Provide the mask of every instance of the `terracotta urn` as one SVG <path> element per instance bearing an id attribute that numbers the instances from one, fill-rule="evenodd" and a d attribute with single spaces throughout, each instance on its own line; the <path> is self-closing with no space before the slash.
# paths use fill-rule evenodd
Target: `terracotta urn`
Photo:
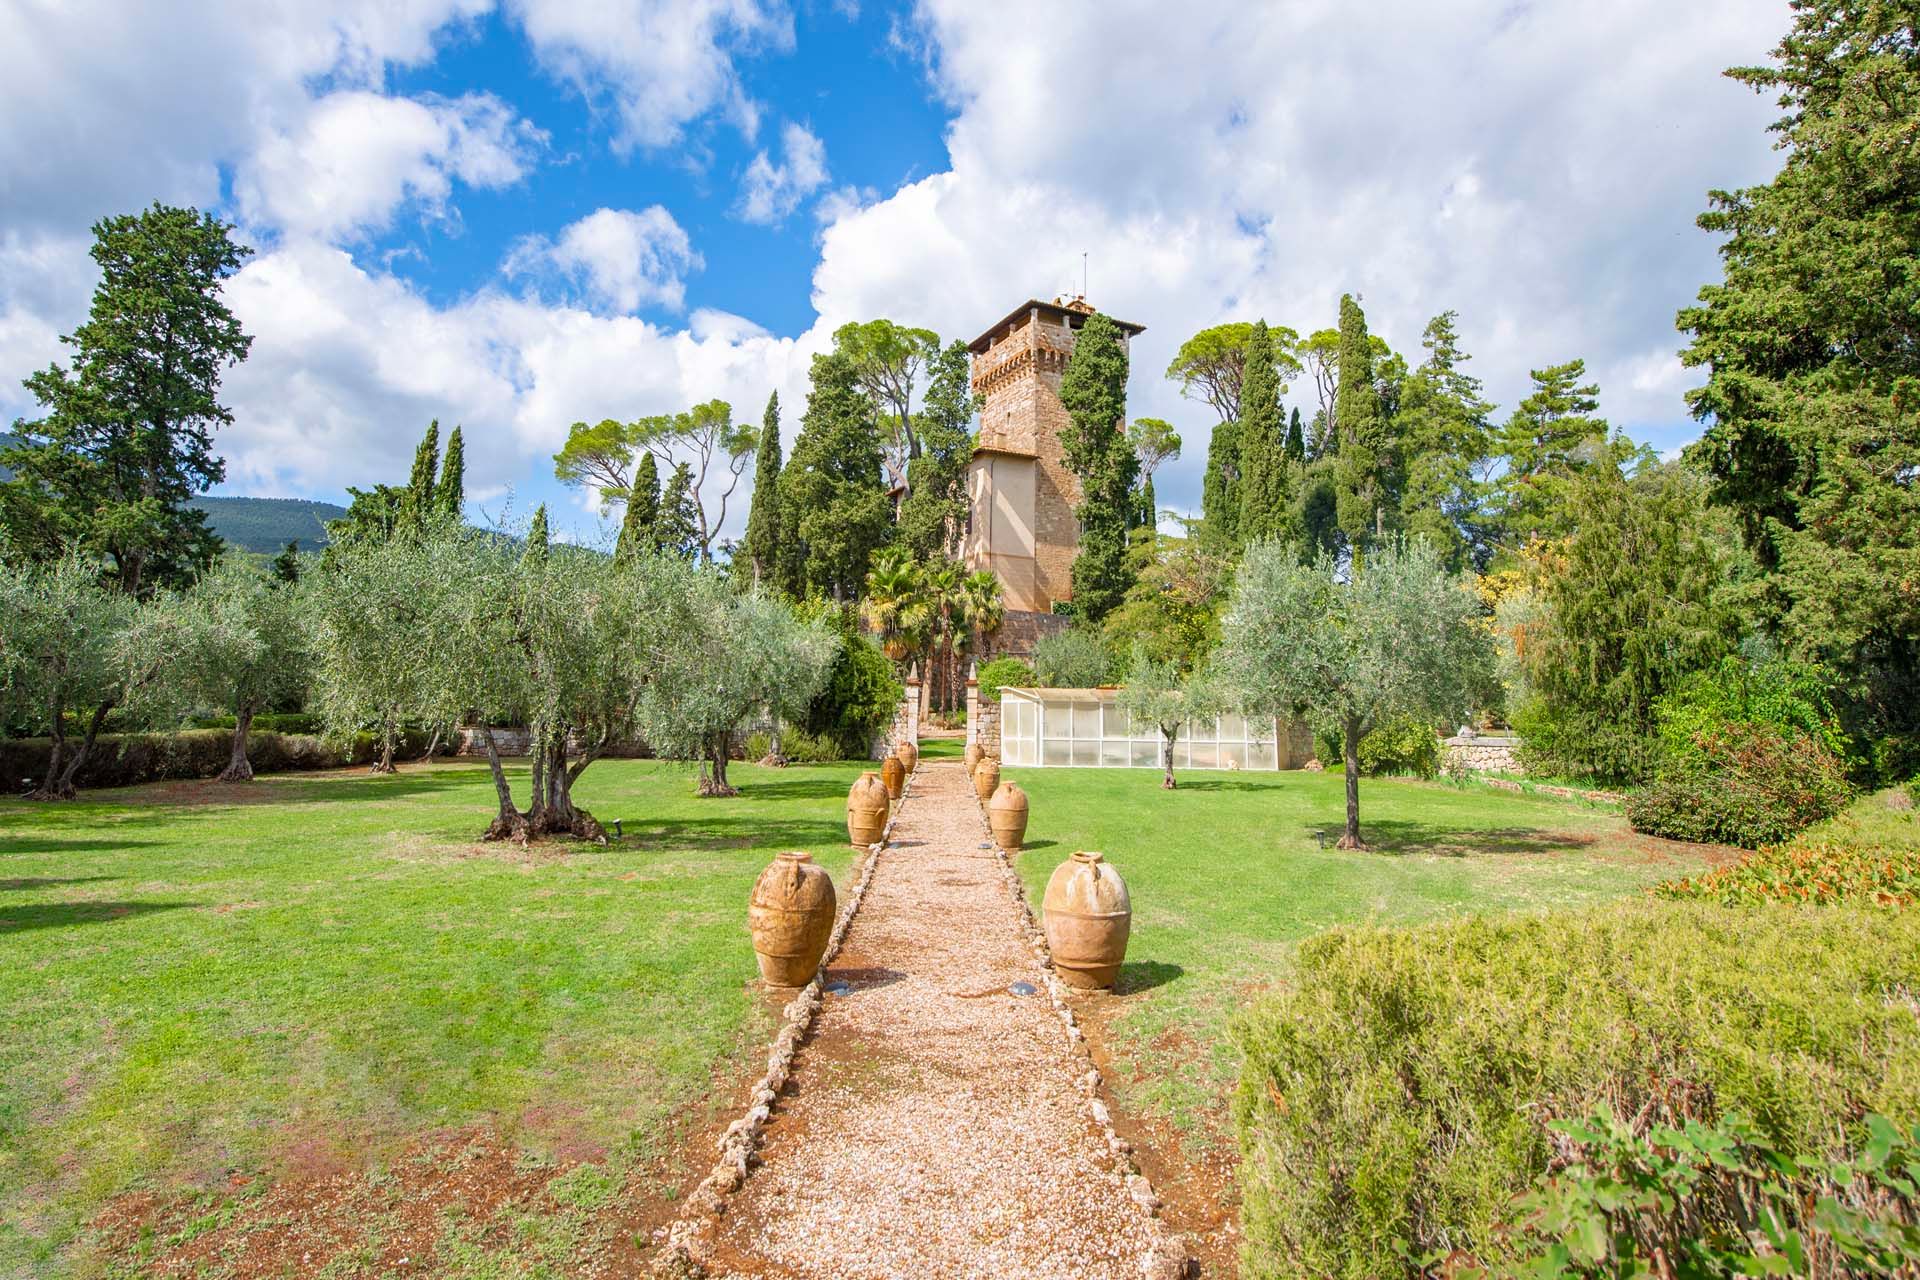
<path id="1" fill-rule="evenodd" d="M 976 742 L 968 745 L 965 750 L 963 758 L 968 775 L 972 776 L 985 753 L 983 748 Z"/>
<path id="2" fill-rule="evenodd" d="M 1029 816 L 1029 801 L 1026 792 L 1010 781 L 1000 783 L 993 792 L 987 806 L 989 823 L 996 843 L 1003 851 L 1016 852 L 1022 849 Z"/>
<path id="3" fill-rule="evenodd" d="M 836 916 L 836 896 L 829 874 L 802 851 L 781 852 L 756 881 L 749 899 L 748 922 L 762 979 L 770 987 L 799 987 L 810 981 L 819 968 Z"/>
<path id="4" fill-rule="evenodd" d="M 1108 988 L 1114 983 L 1124 958 L 1131 920 L 1130 896 L 1120 874 L 1097 852 L 1076 852 L 1053 872 L 1043 898 L 1044 929 L 1057 973 L 1066 984 L 1085 989 Z"/>
<path id="5" fill-rule="evenodd" d="M 982 758 L 973 773 L 973 781 L 977 796 L 983 803 L 992 795 L 999 782 L 1000 771 L 998 762 L 990 756 Z"/>
<path id="6" fill-rule="evenodd" d="M 880 774 L 890 800 L 896 801 L 900 799 L 903 793 L 907 771 L 902 761 L 895 755 L 889 755 L 883 761 Z"/>
<path id="7" fill-rule="evenodd" d="M 851 786 L 847 802 L 847 825 L 849 841 L 855 846 L 864 848 L 880 841 L 883 837 L 890 809 L 890 799 L 885 785 L 876 771 L 867 771 Z"/>
<path id="8" fill-rule="evenodd" d="M 909 740 L 902 740 L 896 745 L 894 753 L 904 767 L 906 773 L 910 775 L 917 767 L 919 756 L 917 744 Z"/>

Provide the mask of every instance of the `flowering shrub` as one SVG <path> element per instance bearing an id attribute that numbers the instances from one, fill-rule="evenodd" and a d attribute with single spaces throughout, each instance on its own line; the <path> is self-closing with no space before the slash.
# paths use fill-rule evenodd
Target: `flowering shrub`
<path id="1" fill-rule="evenodd" d="M 1626 814 L 1635 830 L 1684 840 L 1720 842 L 1750 849 L 1782 841 L 1804 827 L 1837 813 L 1852 795 L 1841 761 L 1816 739 L 1786 733 L 1773 724 L 1729 721 L 1694 733 L 1691 753 L 1671 759 L 1659 778 L 1627 799 Z"/>

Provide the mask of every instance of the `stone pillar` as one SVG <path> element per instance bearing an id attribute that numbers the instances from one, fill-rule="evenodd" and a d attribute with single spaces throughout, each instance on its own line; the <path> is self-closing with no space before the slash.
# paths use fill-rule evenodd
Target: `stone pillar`
<path id="1" fill-rule="evenodd" d="M 980 709 L 981 705 L 979 695 L 976 663 L 969 663 L 966 685 L 966 743 L 971 746 L 978 741 Z"/>
<path id="2" fill-rule="evenodd" d="M 922 704 L 922 683 L 915 669 L 911 668 L 903 684 L 904 691 L 901 712 L 896 728 L 895 744 L 905 741 L 917 744 L 919 739 Z"/>

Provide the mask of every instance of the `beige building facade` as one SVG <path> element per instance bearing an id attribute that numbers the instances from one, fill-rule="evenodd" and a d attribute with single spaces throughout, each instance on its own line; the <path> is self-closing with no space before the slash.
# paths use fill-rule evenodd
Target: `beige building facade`
<path id="1" fill-rule="evenodd" d="M 1074 509 L 1081 497 L 1076 479 L 1064 464 L 1062 434 L 1071 422 L 1058 390 L 1079 329 L 1094 309 L 1081 298 L 1048 303 L 1029 299 L 972 342 L 972 392 L 983 399 L 978 439 L 968 474 L 969 513 L 962 554 L 969 569 L 992 569 L 1002 582 L 1004 607 L 1011 613 L 1051 614 L 1056 603 L 1071 601 L 1071 567 L 1080 533 Z M 1144 330 L 1142 325 L 1116 321 L 1126 339 Z"/>

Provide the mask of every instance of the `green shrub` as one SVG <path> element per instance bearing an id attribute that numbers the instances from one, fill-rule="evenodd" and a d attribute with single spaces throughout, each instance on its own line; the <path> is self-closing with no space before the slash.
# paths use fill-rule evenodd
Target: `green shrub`
<path id="1" fill-rule="evenodd" d="M 1566 1144 L 1565 1166 L 1517 1203 L 1516 1263 L 1483 1270 L 1450 1258 L 1449 1277 L 1577 1277 L 1604 1280 L 1625 1276 L 1742 1277 L 1757 1275 L 1920 1275 L 1920 1126 L 1904 1130 L 1875 1113 L 1865 1117 L 1866 1144 L 1856 1156 L 1834 1160 L 1783 1154 L 1745 1117 L 1734 1113 L 1708 1125 L 1689 1118 L 1682 1126 L 1629 1124 L 1604 1106 L 1588 1117 L 1550 1123 Z"/>
<path id="2" fill-rule="evenodd" d="M 790 763 L 822 763 L 840 761 L 848 758 L 834 738 L 828 735 L 814 735 L 792 726 L 784 726 L 780 738 L 782 754 Z M 771 736 L 764 732 L 755 732 L 748 737 L 743 756 L 747 761 L 758 761 L 767 755 L 771 747 Z"/>
<path id="3" fill-rule="evenodd" d="M 1302 944 L 1288 989 L 1259 1001 L 1235 1022 L 1245 1059 L 1235 1110 L 1242 1154 L 1242 1197 L 1248 1277 L 1307 1275 L 1367 1278 L 1417 1273 L 1410 1261 L 1457 1248 L 1488 1262 L 1511 1257 L 1512 1202 L 1549 1170 L 1556 1143 L 1547 1122 L 1589 1114 L 1600 1104 L 1665 1125 L 1741 1111 L 1782 1153 L 1839 1159 L 1862 1140 L 1861 1116 L 1874 1110 L 1903 1125 L 1920 1120 L 1920 1026 L 1909 994 L 1920 989 L 1920 913 L 1862 910 L 1762 911 L 1640 900 L 1589 912 L 1456 921 L 1407 930 L 1341 929 Z"/>
<path id="4" fill-rule="evenodd" d="M 1611 785 L 1635 785 L 1651 779 L 1663 756 L 1660 740 L 1607 717 L 1570 712 L 1555 712 L 1543 699 L 1523 700 L 1509 718 L 1521 740 L 1516 756 L 1527 775 Z"/>
<path id="5" fill-rule="evenodd" d="M 1065 631 L 1040 637 L 1035 643 L 1031 666 L 1035 681 L 1040 687 L 1061 688 L 1090 688 L 1108 683 L 1116 676 L 1114 656 L 1100 632 L 1084 627 L 1073 627 Z"/>
<path id="6" fill-rule="evenodd" d="M 1732 722 L 1771 726 L 1788 738 L 1804 738 L 1818 743 L 1839 760 L 1848 761 L 1852 749 L 1833 708 L 1829 693 L 1833 679 L 1820 667 L 1774 659 L 1755 662 L 1730 656 L 1714 668 L 1689 675 L 1670 693 L 1656 700 L 1655 714 L 1664 753 L 1669 761 L 1695 760 L 1700 755 L 1699 740 Z"/>
<path id="7" fill-rule="evenodd" d="M 232 732 L 224 729 L 198 729 L 166 733 L 104 734 L 97 740 L 76 781 L 81 788 L 119 787 L 157 781 L 212 778 L 225 769 L 231 758 Z M 249 738 L 248 757 L 257 773 L 333 768 L 372 762 L 380 752 L 377 736 L 361 732 L 345 743 L 310 735 L 253 732 Z M 0 786 L 19 793 L 44 777 L 52 748 L 48 738 L 0 740 Z M 415 728 L 401 732 L 395 754 L 404 760 L 423 753 L 430 736 Z"/>
<path id="8" fill-rule="evenodd" d="M 893 664 L 868 635 L 847 629 L 842 632 L 842 644 L 824 688 L 809 707 L 803 728 L 808 734 L 833 738 L 840 754 L 836 758 L 865 758 L 874 737 L 890 723 L 905 691 L 895 675 Z"/>
<path id="9" fill-rule="evenodd" d="M 1399 775 L 1433 779 L 1439 773 L 1441 765 L 1439 739 L 1432 726 L 1416 719 L 1408 718 L 1389 722 L 1363 737 L 1358 745 L 1362 776 Z M 1340 726 L 1333 722 L 1323 722 L 1315 725 L 1316 751 L 1319 759 L 1331 767 L 1341 765 L 1345 744 Z"/>
<path id="10" fill-rule="evenodd" d="M 998 705 L 1003 687 L 1035 687 L 1037 679 L 1034 669 L 1018 658 L 1003 655 L 980 666 L 977 671 L 978 695 L 983 704 Z"/>
<path id="11" fill-rule="evenodd" d="M 1841 761 L 1814 739 L 1786 733 L 1771 724 L 1729 721 L 1695 733 L 1690 753 L 1671 757 L 1656 781 L 1626 799 L 1626 815 L 1635 830 L 1683 840 L 1719 842 L 1749 848 L 1780 842 L 1809 825 L 1839 812 L 1852 796 Z"/>

